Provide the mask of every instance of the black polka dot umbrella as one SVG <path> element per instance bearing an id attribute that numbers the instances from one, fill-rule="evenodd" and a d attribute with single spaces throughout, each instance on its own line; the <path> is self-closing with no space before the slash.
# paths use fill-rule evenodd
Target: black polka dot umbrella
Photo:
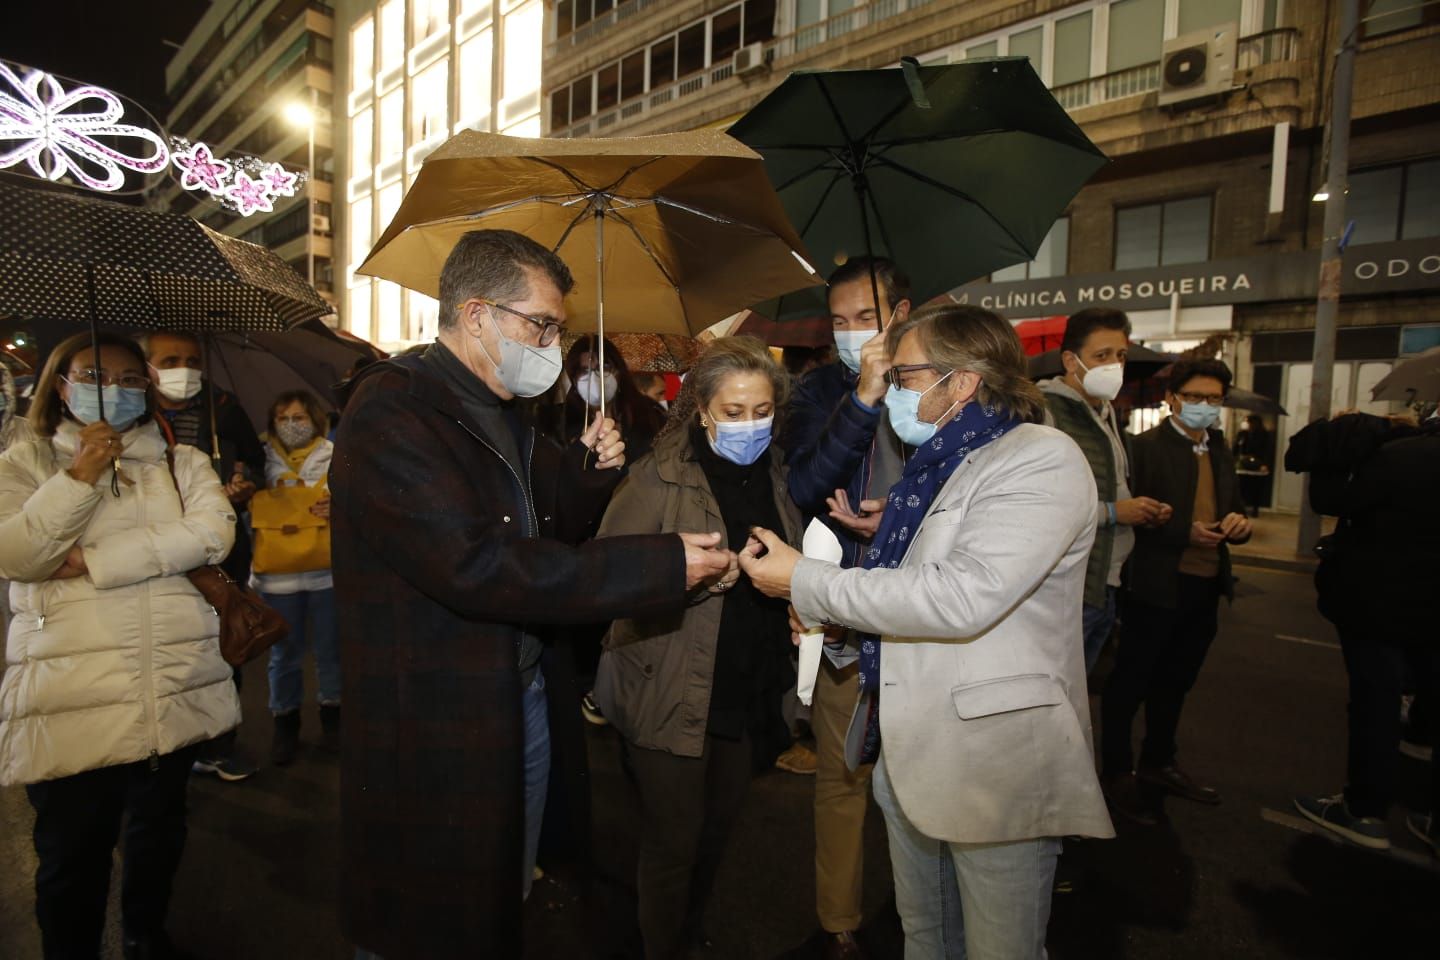
<path id="1" fill-rule="evenodd" d="M 0 181 L 0 314 L 81 324 L 210 332 L 233 331 L 281 331 L 331 312 L 330 306 L 285 262 L 268 249 L 221 234 L 188 217 Z"/>

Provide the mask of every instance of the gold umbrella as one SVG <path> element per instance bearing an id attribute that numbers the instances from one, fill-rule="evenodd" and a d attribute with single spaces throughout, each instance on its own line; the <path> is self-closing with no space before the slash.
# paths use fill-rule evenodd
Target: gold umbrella
<path id="1" fill-rule="evenodd" d="M 760 155 L 719 131 L 704 130 L 646 137 L 606 139 L 524 139 L 464 130 L 430 154 L 396 215 L 358 271 L 437 297 L 442 264 L 459 238 L 469 230 L 504 228 L 520 232 L 557 252 L 573 271 L 578 285 L 566 303 L 570 329 L 603 331 L 606 307 L 624 315 L 626 332 L 695 334 L 752 303 L 820 283 L 768 179 Z M 606 277 L 613 283 L 607 303 Z"/>

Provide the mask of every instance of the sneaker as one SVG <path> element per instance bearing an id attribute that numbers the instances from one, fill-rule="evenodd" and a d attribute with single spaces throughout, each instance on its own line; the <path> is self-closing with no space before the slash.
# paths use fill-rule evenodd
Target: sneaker
<path id="1" fill-rule="evenodd" d="M 1391 847 L 1385 821 L 1379 818 L 1354 816 L 1348 809 L 1342 793 L 1329 797 L 1297 797 L 1292 801 L 1299 812 L 1314 823 L 1354 843 L 1371 849 L 1386 850 Z"/>
<path id="2" fill-rule="evenodd" d="M 610 723 L 605 717 L 600 707 L 595 699 L 592 691 L 582 696 L 581 708 L 584 719 L 591 724 L 598 726 L 606 726 Z"/>
<path id="3" fill-rule="evenodd" d="M 232 755 L 228 757 L 207 759 L 197 759 L 192 765 L 192 773 L 213 775 L 226 782 L 236 782 L 244 780 L 255 774 L 258 768 Z"/>
<path id="4" fill-rule="evenodd" d="M 1434 855 L 1440 858 L 1440 836 L 1437 836 L 1437 825 L 1434 815 L 1409 814 L 1406 818 L 1406 824 L 1409 831 L 1426 844 Z"/>
<path id="5" fill-rule="evenodd" d="M 779 756 L 775 762 L 775 767 L 783 771 L 799 775 L 815 775 L 818 763 L 818 759 L 815 752 L 802 744 L 797 742 Z"/>

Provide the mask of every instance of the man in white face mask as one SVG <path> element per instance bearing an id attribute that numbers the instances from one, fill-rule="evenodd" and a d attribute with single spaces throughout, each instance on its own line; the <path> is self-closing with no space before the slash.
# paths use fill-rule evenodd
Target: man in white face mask
<path id="1" fill-rule="evenodd" d="M 1110 404 L 1122 388 L 1131 327 L 1124 312 L 1106 308 L 1090 308 L 1069 317 L 1061 347 L 1064 376 L 1040 382 L 1048 408 L 1047 422 L 1071 436 L 1084 452 L 1094 474 L 1099 504 L 1096 534 L 1088 565 L 1083 613 L 1086 672 L 1092 669 L 1116 623 L 1116 600 L 1123 567 L 1135 544 L 1134 526 L 1164 524 L 1172 508 L 1149 497 L 1132 497 L 1129 484 L 1130 470 L 1125 435 Z"/>
<path id="2" fill-rule="evenodd" d="M 564 263 L 545 247 L 511 230 L 477 230 L 460 237 L 441 271 L 439 338 L 422 354 L 371 364 L 349 384 L 330 473 L 333 564 L 348 718 L 342 729 L 342 913 L 346 935 L 365 951 L 381 956 L 519 956 L 521 898 L 530 891 L 550 774 L 550 724 L 579 721 L 579 689 L 541 663 L 558 627 L 630 617 L 679 615 L 688 590 L 735 562 L 716 533 L 619 537 L 582 543 L 620 479 L 627 450 L 612 421 L 596 416 L 577 440 L 563 447 L 539 435 L 519 414 L 514 400 L 547 392 L 561 375 L 560 339 L 573 278 Z"/>

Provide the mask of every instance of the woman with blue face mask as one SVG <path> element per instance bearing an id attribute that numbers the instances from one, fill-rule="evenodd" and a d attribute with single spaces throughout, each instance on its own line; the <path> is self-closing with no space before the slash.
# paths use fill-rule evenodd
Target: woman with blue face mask
<path id="1" fill-rule="evenodd" d="M 683 617 L 617 620 L 606 637 L 594 697 L 623 740 L 627 767 L 640 790 L 642 826 L 638 872 L 639 918 L 647 958 L 678 958 L 700 938 L 699 924 L 725 843 L 754 771 L 768 768 L 790 739 L 780 711 L 781 698 L 794 681 L 785 603 L 764 597 L 741 575 L 732 554 L 732 565 L 721 576 L 698 586 Z M 789 379 L 762 342 L 749 336 L 712 342 L 690 372 L 651 454 L 634 464 L 607 509 L 598 536 L 725 529 L 730 551 L 744 548 L 753 525 L 781 531 L 790 542 L 799 543 L 802 520 L 789 495 L 781 458 L 772 441 L 778 414 L 788 399 Z"/>
<path id="2" fill-rule="evenodd" d="M 12 444 L 0 457 L 0 578 L 10 579 L 14 616 L 10 624 L 0 708 L 0 785 L 24 784 L 35 813 L 36 909 L 45 956 L 96 956 L 100 953 L 113 848 L 125 819 L 122 921 L 125 956 L 169 956 L 164 924 L 172 882 L 185 843 L 185 790 L 197 746 L 237 726 L 240 709 L 229 666 L 219 655 L 217 615 L 185 576 L 185 571 L 224 560 L 234 541 L 235 513 L 207 456 L 191 446 L 168 447 L 155 421 L 144 357 L 137 344 L 119 336 L 100 335 L 98 357 L 86 333 L 61 342 L 44 365 L 29 415 L 35 437 Z"/>

